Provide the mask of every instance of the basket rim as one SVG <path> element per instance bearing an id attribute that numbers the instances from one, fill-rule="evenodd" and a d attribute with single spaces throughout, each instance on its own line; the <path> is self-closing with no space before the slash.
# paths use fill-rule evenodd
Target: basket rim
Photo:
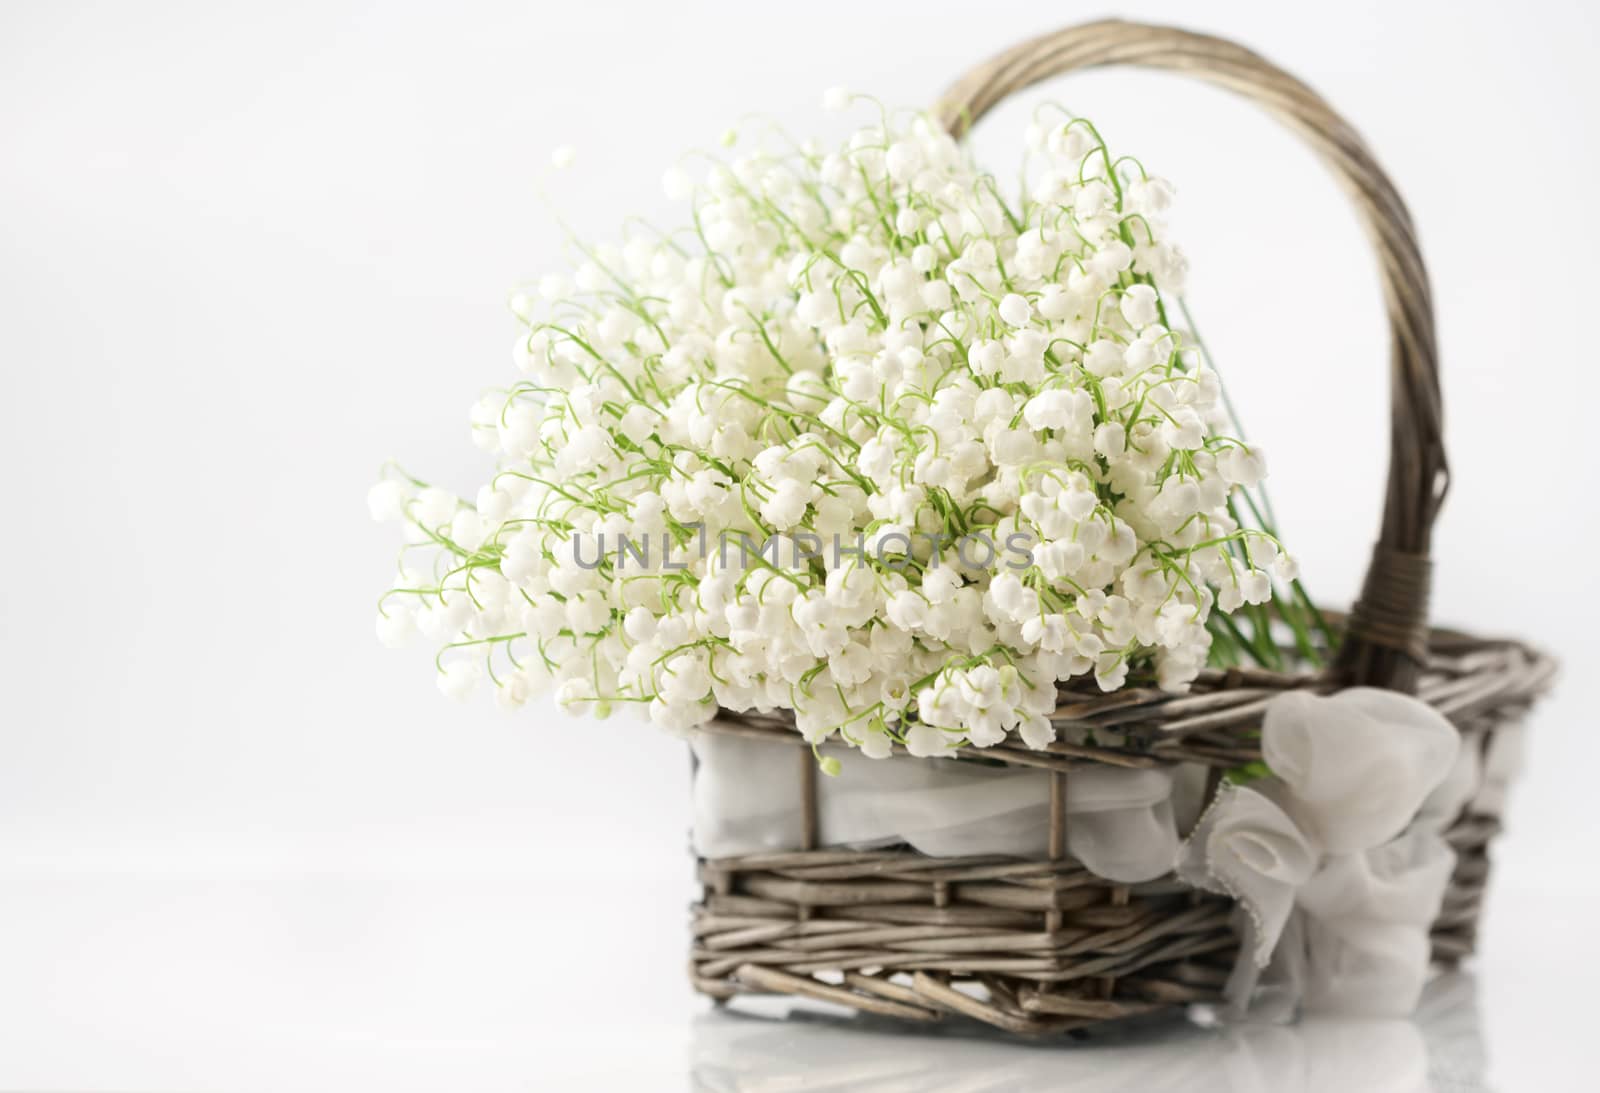
<path id="1" fill-rule="evenodd" d="M 1184 693 L 1166 692 L 1152 686 L 1131 686 L 1102 694 L 1084 677 L 1059 687 L 1057 710 L 1050 716 L 1059 738 L 1042 749 L 1029 749 L 1013 731 L 1004 742 L 987 748 L 963 747 L 952 757 L 1063 771 L 1088 762 L 1135 769 L 1190 761 L 1225 770 L 1260 760 L 1259 733 L 1262 712 L 1271 698 L 1293 689 L 1328 695 L 1357 686 L 1323 670 L 1283 671 L 1247 666 L 1204 669 Z M 1485 711 L 1528 706 L 1549 690 L 1560 668 L 1557 659 L 1540 648 L 1510 637 L 1480 637 L 1455 628 L 1435 627 L 1428 632 L 1428 659 L 1419 672 L 1414 694 L 1465 731 Z M 849 748 L 835 739 L 812 744 L 798 730 L 791 710 L 732 711 L 719 707 L 716 718 L 693 731 L 734 735 L 820 751 Z M 913 758 L 902 745 L 895 744 L 890 758 Z M 1338 612 L 1326 612 L 1332 622 L 1342 617 Z"/>

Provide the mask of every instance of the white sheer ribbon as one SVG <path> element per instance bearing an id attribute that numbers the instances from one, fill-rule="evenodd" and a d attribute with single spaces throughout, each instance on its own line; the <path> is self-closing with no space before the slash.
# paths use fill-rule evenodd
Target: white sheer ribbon
<path id="1" fill-rule="evenodd" d="M 1273 699 L 1264 712 L 1262 754 L 1273 775 L 1242 786 L 1225 785 L 1184 846 L 1178 875 L 1195 886 L 1232 895 L 1243 909 L 1245 944 L 1227 992 L 1237 1007 L 1265 1016 L 1279 1016 L 1299 1004 L 1309 1011 L 1377 1016 L 1410 1013 L 1421 993 L 1429 962 L 1429 932 L 1456 860 L 1440 834 L 1477 786 L 1475 752 L 1461 748 L 1457 730 L 1431 706 L 1392 692 L 1357 687 L 1326 698 L 1294 691 Z"/>
<path id="2" fill-rule="evenodd" d="M 942 758 L 874 760 L 849 754 L 837 776 L 817 778 L 819 843 L 863 849 L 906 843 L 926 855 L 941 857 L 993 854 L 1044 858 L 1048 842 L 1049 775 L 1041 770 L 994 766 Z M 694 734 L 690 741 L 697 763 L 693 792 L 695 852 L 716 858 L 799 848 L 801 812 L 799 764 L 812 758 L 802 750 L 733 735 L 710 732 Z M 1095 874 L 1121 883 L 1136 883 L 1169 874 L 1179 851 L 1178 820 L 1174 811 L 1174 782 L 1190 780 L 1171 767 L 1136 770 L 1086 765 L 1067 774 L 1067 841 L 1069 853 Z M 1179 793 L 1179 808 L 1195 795 Z"/>

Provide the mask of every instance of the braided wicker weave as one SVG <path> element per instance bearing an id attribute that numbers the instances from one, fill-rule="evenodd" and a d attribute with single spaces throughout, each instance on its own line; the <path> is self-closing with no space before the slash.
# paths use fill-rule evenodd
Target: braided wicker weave
<path id="1" fill-rule="evenodd" d="M 1297 675 L 1246 668 L 1204 671 L 1188 693 L 1178 697 L 1132 681 L 1111 695 L 1064 687 L 1053 720 L 1066 740 L 1093 729 L 1097 747 L 1058 742 L 1041 752 L 1007 744 L 984 750 L 984 758 L 1052 771 L 1049 859 L 931 858 L 907 849 L 865 852 L 816 848 L 815 760 L 787 717 L 725 713 L 710 729 L 756 737 L 793 750 L 806 810 L 793 852 L 700 861 L 704 898 L 694 909 L 691 977 L 697 989 L 719 1000 L 750 992 L 797 995 L 918 1022 L 962 1014 L 1018 1034 L 1052 1033 L 1179 1003 L 1216 999 L 1238 949 L 1230 900 L 1194 891 L 1171 877 L 1130 887 L 1096 877 L 1065 854 L 1066 771 L 1094 762 L 1129 767 L 1198 762 L 1214 773 L 1259 758 L 1260 713 L 1269 699 L 1287 689 L 1369 685 L 1413 692 L 1455 723 L 1466 747 L 1488 751 L 1545 688 L 1555 669 L 1550 659 L 1516 642 L 1483 640 L 1427 627 L 1430 534 L 1447 482 L 1430 286 L 1407 210 L 1359 136 L 1309 88 L 1238 44 L 1177 29 L 1106 20 L 1030 40 L 984 63 L 957 81 L 936 109 L 938 118 L 958 136 L 1012 91 L 1074 69 L 1120 64 L 1181 71 L 1241 93 L 1269 109 L 1312 144 L 1351 194 L 1378 251 L 1392 330 L 1390 465 L 1382 526 L 1361 596 L 1342 624 L 1343 637 L 1330 671 Z M 1435 959 L 1449 963 L 1472 951 L 1488 868 L 1487 845 L 1499 826 L 1493 809 L 1471 802 L 1447 832 L 1459 862 L 1432 935 Z"/>

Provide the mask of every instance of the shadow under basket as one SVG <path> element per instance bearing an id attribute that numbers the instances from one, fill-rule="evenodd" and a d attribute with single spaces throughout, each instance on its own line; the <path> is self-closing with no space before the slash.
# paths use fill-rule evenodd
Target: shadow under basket
<path id="1" fill-rule="evenodd" d="M 1092 762 L 1134 767 L 1176 763 L 1202 763 L 1213 772 L 1207 799 L 1224 769 L 1257 759 L 1261 708 L 1275 695 L 1294 688 L 1334 689 L 1314 677 L 1236 668 L 1203 673 L 1186 696 L 1137 688 L 1102 696 L 1065 694 L 1054 718 L 1059 726 L 1112 732 L 1124 742 L 1116 748 L 1054 744 L 1042 752 L 1004 746 L 984 750 L 985 759 L 1052 770 L 1050 856 L 1042 861 L 999 857 L 934 858 L 906 847 L 868 851 L 816 848 L 816 759 L 784 718 L 726 714 L 707 729 L 757 738 L 793 750 L 806 808 L 800 850 L 698 861 L 703 897 L 693 909 L 691 975 L 695 989 L 720 1001 L 745 993 L 799 996 L 905 1020 L 931 1022 L 959 1014 L 1023 1036 L 1054 1033 L 1188 1003 L 1218 1002 L 1239 947 L 1231 899 L 1195 890 L 1171 876 L 1129 886 L 1097 877 L 1065 853 L 1065 772 Z M 1431 934 L 1434 961 L 1446 966 L 1473 952 L 1505 786 L 1496 775 L 1521 748 L 1522 716 L 1554 676 L 1554 661 L 1521 644 L 1435 630 L 1416 695 L 1447 717 L 1461 733 L 1463 747 L 1478 750 L 1486 777 L 1445 832 L 1458 861 Z"/>
<path id="2" fill-rule="evenodd" d="M 1051 770 L 1049 853 L 1044 859 L 930 857 L 907 848 L 861 852 L 817 847 L 816 762 L 789 717 L 725 713 L 707 728 L 761 738 L 794 750 L 804 813 L 797 851 L 700 861 L 704 896 L 693 912 L 692 980 L 695 988 L 721 1001 L 748 992 L 800 996 L 922 1023 L 962 1015 L 1022 1035 L 1060 1032 L 1174 1005 L 1218 1000 L 1239 948 L 1232 900 L 1190 888 L 1172 875 L 1131 886 L 1096 877 L 1066 853 L 1067 771 L 1089 764 L 1141 767 L 1201 763 L 1210 773 L 1205 800 L 1211 800 L 1224 770 L 1258 760 L 1262 710 L 1271 698 L 1293 688 L 1325 693 L 1360 685 L 1414 693 L 1456 725 L 1465 747 L 1479 750 L 1485 779 L 1446 832 L 1459 860 L 1432 930 L 1432 956 L 1448 965 L 1473 951 L 1506 778 L 1519 745 L 1521 717 L 1554 676 L 1550 658 L 1515 642 L 1428 629 L 1431 532 L 1447 483 L 1431 290 L 1407 208 L 1359 135 L 1308 87 L 1238 44 L 1177 29 L 1105 20 L 1026 41 L 963 75 L 935 108 L 935 116 L 957 137 L 1011 92 L 1073 69 L 1122 64 L 1181 72 L 1242 94 L 1274 114 L 1310 144 L 1338 178 L 1375 244 L 1391 328 L 1390 456 L 1381 529 L 1361 595 L 1341 625 L 1342 638 L 1327 670 L 1295 674 L 1248 668 L 1205 671 L 1183 696 L 1133 684 L 1110 695 L 1064 687 L 1053 717 L 1061 740 L 1038 752 L 1013 740 L 982 750 L 983 759 Z M 1101 747 L 1070 744 L 1090 729 Z"/>

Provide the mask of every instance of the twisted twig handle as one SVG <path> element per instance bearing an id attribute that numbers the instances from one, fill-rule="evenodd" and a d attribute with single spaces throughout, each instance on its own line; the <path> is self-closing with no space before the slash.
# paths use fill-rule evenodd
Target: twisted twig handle
<path id="1" fill-rule="evenodd" d="M 1111 20 L 1084 24 L 1023 42 L 970 70 L 951 87 L 934 111 L 947 128 L 958 137 L 1007 95 L 1047 78 L 1077 69 L 1123 64 L 1184 72 L 1244 95 L 1271 111 L 1312 145 L 1352 197 L 1378 252 L 1392 331 L 1390 463 L 1382 527 L 1361 596 L 1351 612 L 1336 668 L 1348 681 L 1410 690 L 1426 649 L 1430 532 L 1447 486 L 1431 290 L 1410 217 L 1400 197 L 1357 133 L 1310 88 L 1249 50 L 1226 40 L 1177 29 Z"/>

